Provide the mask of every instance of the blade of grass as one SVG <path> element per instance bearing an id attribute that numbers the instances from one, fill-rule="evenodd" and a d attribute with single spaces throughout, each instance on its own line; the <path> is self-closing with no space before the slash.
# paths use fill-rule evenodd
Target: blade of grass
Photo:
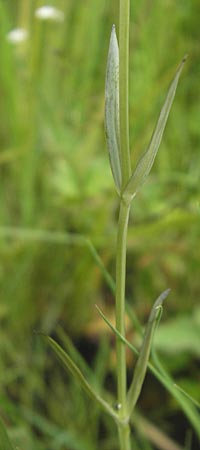
<path id="1" fill-rule="evenodd" d="M 121 174 L 120 151 L 119 123 L 119 52 L 117 38 L 115 30 L 115 26 L 113 24 L 110 41 L 108 56 L 107 68 L 106 75 L 105 98 L 105 125 L 108 149 L 109 153 L 110 164 L 113 176 L 118 193 L 120 193 L 121 189 Z"/>
<path id="2" fill-rule="evenodd" d="M 170 288 L 161 294 L 155 302 L 151 311 L 149 319 L 144 336 L 142 346 L 140 352 L 138 352 L 134 347 L 134 353 L 139 353 L 139 357 L 136 366 L 134 373 L 133 379 L 130 387 L 128 393 L 127 402 L 128 400 L 127 406 L 129 415 L 131 415 L 133 409 L 138 399 L 144 380 L 147 369 L 148 363 L 151 347 L 153 337 L 156 326 L 160 319 L 162 311 L 162 306 L 163 302 L 169 294 Z M 132 350 L 132 345 L 128 344 L 128 341 L 119 333 L 102 312 L 96 304 L 97 310 L 103 319 L 116 335 L 121 339 L 123 343 L 128 345 Z"/>
<path id="3" fill-rule="evenodd" d="M 97 383 L 97 380 L 95 379 L 95 375 L 92 369 L 87 363 L 86 361 L 81 354 L 77 349 L 73 343 L 71 339 L 64 331 L 61 327 L 62 326 L 58 326 L 56 329 L 57 335 L 63 346 L 65 350 L 73 360 L 79 367 L 82 372 L 86 374 L 87 378 L 89 378 L 92 382 Z"/>
<path id="4" fill-rule="evenodd" d="M 1 227 L 0 232 L 1 236 L 10 236 L 13 238 L 18 238 L 32 240 L 36 240 L 44 242 L 61 244 L 66 243 L 68 244 L 72 242 L 78 245 L 87 245 L 95 262 L 99 268 L 104 278 L 112 293 L 115 294 L 115 282 L 105 266 L 102 259 L 91 241 L 84 236 L 80 235 L 73 235 L 61 232 L 53 232 L 45 230 L 35 230 L 23 228 Z M 176 400 L 190 422 L 193 426 L 198 436 L 200 437 L 200 431 L 199 418 L 197 413 L 187 398 L 184 398 L 180 391 L 175 388 L 175 383 L 167 373 L 163 374 L 161 372 L 161 368 L 155 364 L 148 363 L 148 367 L 154 375 Z M 137 349 L 117 332 L 116 328 L 109 322 L 100 310 L 99 311 L 102 317 L 115 334 L 119 336 L 126 345 L 137 355 L 139 353 Z M 142 328 L 137 318 L 130 307 L 131 306 L 126 302 L 126 311 L 135 328 L 135 323 L 138 323 L 137 330 L 142 335 Z M 134 316 L 134 321 L 132 316 L 132 315 Z"/>
<path id="5" fill-rule="evenodd" d="M 120 0 L 119 3 L 119 93 L 120 115 L 120 142 L 121 162 L 122 178 L 122 182 L 123 188 L 129 180 L 131 173 L 130 149 L 129 147 L 129 34 L 130 12 L 130 0 Z"/>
<path id="6" fill-rule="evenodd" d="M 136 194 L 145 181 L 151 170 L 162 139 L 163 134 L 167 121 L 171 108 L 175 95 L 180 75 L 187 57 L 186 55 L 182 61 L 168 90 L 166 98 L 162 108 L 154 131 L 148 147 L 141 157 L 135 169 L 123 192 L 123 197 L 129 204 L 133 198 Z"/>
<path id="7" fill-rule="evenodd" d="M 175 388 L 175 384 L 173 380 L 162 367 L 159 361 L 153 364 L 150 362 L 148 362 L 148 367 L 153 374 L 168 391 L 176 400 L 179 405 L 182 409 L 189 421 L 193 427 L 198 437 L 200 438 L 200 426 L 199 415 L 196 409 L 187 398 L 183 396 L 181 392 Z M 96 307 L 99 313 L 104 320 L 113 332 L 132 350 L 134 354 L 139 355 L 139 352 L 134 345 L 131 344 L 126 338 L 121 335 L 118 331 L 110 322 L 98 307 Z"/>
<path id="8" fill-rule="evenodd" d="M 41 333 L 38 333 L 45 339 L 59 360 L 62 364 L 65 370 L 69 371 L 73 376 L 79 383 L 88 395 L 91 398 L 97 402 L 108 414 L 114 418 L 114 420 L 118 421 L 118 417 L 116 413 L 112 408 L 90 385 L 80 370 L 74 362 L 64 350 L 60 346 L 54 339 Z"/>
<path id="9" fill-rule="evenodd" d="M 189 394 L 183 389 L 178 385 L 175 382 L 174 387 L 177 389 L 188 399 L 199 409 L 200 409 L 200 403 Z"/>
<path id="10" fill-rule="evenodd" d="M 169 294 L 170 288 L 161 294 L 155 302 L 151 311 L 149 319 L 144 336 L 141 349 L 139 355 L 134 372 L 133 379 L 129 389 L 127 398 L 129 415 L 131 415 L 134 408 L 139 397 L 142 387 L 146 373 L 150 353 L 152 344 L 152 341 L 156 326 L 160 319 L 162 311 L 162 306 L 163 302 Z"/>

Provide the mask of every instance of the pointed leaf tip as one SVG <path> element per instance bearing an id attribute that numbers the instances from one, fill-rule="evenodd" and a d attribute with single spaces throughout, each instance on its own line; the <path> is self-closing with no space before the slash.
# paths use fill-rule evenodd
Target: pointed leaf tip
<path id="1" fill-rule="evenodd" d="M 160 312 L 162 312 L 162 306 L 164 301 L 170 293 L 171 289 L 169 288 L 160 294 L 160 295 L 155 302 L 151 311 L 149 319 L 150 322 L 157 320 L 160 316 Z"/>
<path id="2" fill-rule="evenodd" d="M 138 191 L 145 181 L 151 170 L 161 142 L 163 134 L 176 92 L 176 90 L 181 72 L 184 64 L 187 58 L 187 55 L 185 55 L 182 60 L 176 72 L 175 76 L 170 85 L 167 93 L 166 98 L 160 113 L 155 129 L 153 133 L 149 144 L 146 150 L 141 157 L 136 167 L 136 168 L 126 186 L 123 193 L 123 197 L 125 201 L 130 203 Z"/>
<path id="3" fill-rule="evenodd" d="M 171 291 L 171 289 L 169 288 L 167 289 L 161 293 L 159 297 L 157 299 L 154 305 L 156 307 L 162 305 L 164 301 L 168 296 Z"/>
<path id="4" fill-rule="evenodd" d="M 120 152 L 120 148 L 119 115 L 119 51 L 117 38 L 115 29 L 115 25 L 113 25 L 112 28 L 109 47 L 106 76 L 105 95 L 105 126 L 106 134 L 109 156 L 110 164 L 113 176 L 118 193 L 120 193 L 121 187 L 121 175 Z"/>
<path id="5" fill-rule="evenodd" d="M 162 293 L 157 299 L 154 304 L 151 311 L 147 325 L 145 331 L 141 348 L 133 376 L 132 382 L 128 392 L 128 406 L 129 414 L 131 414 L 136 403 L 139 397 L 142 387 L 146 373 L 150 354 L 152 343 L 153 338 L 156 326 L 161 316 L 162 310 L 162 304 L 165 299 L 168 295 L 171 289 L 168 289 Z"/>

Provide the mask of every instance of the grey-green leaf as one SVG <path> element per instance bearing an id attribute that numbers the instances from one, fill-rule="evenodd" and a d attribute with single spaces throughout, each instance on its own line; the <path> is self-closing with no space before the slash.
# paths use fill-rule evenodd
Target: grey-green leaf
<path id="1" fill-rule="evenodd" d="M 74 362 L 70 357 L 60 346 L 57 342 L 50 337 L 40 333 L 47 341 L 50 346 L 65 369 L 70 372 L 80 385 L 85 391 L 89 397 L 98 402 L 98 403 L 104 410 L 106 412 L 110 415 L 116 420 L 118 420 L 117 414 L 111 406 L 98 394 L 88 382 L 80 370 Z"/>
<path id="2" fill-rule="evenodd" d="M 187 393 L 189 392 L 187 392 L 178 385 L 176 384 L 174 384 L 174 388 L 178 389 L 189 401 L 199 409 L 200 409 L 200 403 L 189 394 Z"/>
<path id="3" fill-rule="evenodd" d="M 157 153 L 162 139 L 163 134 L 167 121 L 174 98 L 180 75 L 184 64 L 188 56 L 185 56 L 179 66 L 174 78 L 169 87 L 166 98 L 160 113 L 155 129 L 153 133 L 149 144 L 146 150 L 141 157 L 137 165 L 135 170 L 132 175 L 124 190 L 123 194 L 123 198 L 128 202 L 130 202 L 144 182 L 149 174 L 154 162 Z"/>
<path id="4" fill-rule="evenodd" d="M 156 365 L 152 365 L 149 361 L 148 363 L 148 367 L 151 371 L 167 390 L 171 393 L 180 405 L 185 414 L 188 418 L 195 430 L 198 436 L 200 437 L 199 416 L 198 412 L 195 409 L 189 400 L 179 392 L 179 390 L 175 388 L 173 380 L 169 376 L 164 370 L 162 366 L 162 370 L 160 362 L 156 361 Z M 96 307 L 103 319 L 114 333 L 117 336 L 126 344 L 128 348 L 132 350 L 134 354 L 138 355 L 139 353 L 137 349 L 124 337 L 117 330 L 110 322 L 98 307 Z M 161 310 L 161 304 L 157 311 L 157 319 L 158 321 L 160 316 Z"/>
<path id="5" fill-rule="evenodd" d="M 168 295 L 171 289 L 168 289 L 162 293 L 155 302 L 151 311 L 148 322 L 146 328 L 143 340 L 142 345 L 136 365 L 134 372 L 133 379 L 130 387 L 128 392 L 127 401 L 127 407 L 130 416 L 138 399 L 140 394 L 146 373 L 147 369 L 150 352 L 155 328 L 160 319 L 162 311 L 162 306 L 163 302 Z"/>
<path id="6" fill-rule="evenodd" d="M 107 65 L 106 75 L 105 96 L 105 127 L 109 154 L 110 164 L 113 176 L 118 193 L 120 193 L 121 187 L 121 175 L 120 152 L 120 143 L 119 120 L 119 51 L 116 33 L 114 24 L 113 24 L 110 40 Z"/>
<path id="7" fill-rule="evenodd" d="M 7 432 L 3 423 L 1 419 L 0 420 L 0 449 L 3 450 L 14 450 L 14 448 L 11 443 L 8 436 Z"/>

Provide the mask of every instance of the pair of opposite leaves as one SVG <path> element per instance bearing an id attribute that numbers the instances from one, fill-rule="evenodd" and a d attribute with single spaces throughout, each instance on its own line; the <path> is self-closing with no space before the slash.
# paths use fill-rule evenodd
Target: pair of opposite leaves
<path id="1" fill-rule="evenodd" d="M 125 187 L 122 190 L 122 184 L 121 153 L 124 151 L 120 147 L 119 103 L 119 51 L 117 38 L 115 28 L 113 24 L 110 41 L 106 75 L 105 100 L 105 124 L 106 132 L 110 163 L 113 176 L 118 194 L 129 204 L 145 181 L 153 165 L 162 137 L 173 101 L 181 72 L 187 56 L 184 57 L 170 85 L 162 108 L 148 147 L 139 160 L 134 171 Z"/>

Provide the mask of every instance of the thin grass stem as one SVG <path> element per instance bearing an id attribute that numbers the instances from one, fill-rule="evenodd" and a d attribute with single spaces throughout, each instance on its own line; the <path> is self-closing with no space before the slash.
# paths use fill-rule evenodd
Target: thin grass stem
<path id="1" fill-rule="evenodd" d="M 125 292 L 126 270 L 126 243 L 127 233 L 129 214 L 129 207 L 122 202 L 121 203 L 120 208 L 118 228 L 117 246 L 116 265 L 116 327 L 122 336 L 125 336 Z M 121 407 L 122 416 L 126 414 L 125 405 L 126 407 L 126 352 L 124 343 L 117 336 L 117 363 L 118 385 L 118 401 Z"/>
<path id="2" fill-rule="evenodd" d="M 121 335 L 125 337 L 125 293 L 126 271 L 126 245 L 128 224 L 130 207 L 126 205 L 122 200 L 120 206 L 118 229 L 117 243 L 116 266 L 116 328 Z M 126 369 L 126 347 L 124 343 L 118 335 L 116 339 L 117 361 L 117 384 L 118 392 L 117 396 L 118 400 L 119 416 L 122 421 L 118 426 L 120 445 L 121 450 L 130 450 L 130 428 L 127 419 L 127 392 Z"/>
<path id="3" fill-rule="evenodd" d="M 119 107 L 120 129 L 120 157 L 122 181 L 122 190 L 130 178 L 131 172 L 130 154 L 129 143 L 129 31 L 130 9 L 130 0 L 120 0 L 119 3 Z M 130 206 L 121 199 L 118 226 L 116 257 L 116 330 L 125 338 L 125 295 L 126 273 L 126 255 L 127 235 Z M 117 392 L 119 415 L 121 421 L 118 425 L 119 438 L 121 450 L 131 450 L 130 437 L 130 427 L 127 418 L 127 391 L 126 368 L 126 348 L 124 342 L 117 336 L 116 340 L 117 362 Z"/>

